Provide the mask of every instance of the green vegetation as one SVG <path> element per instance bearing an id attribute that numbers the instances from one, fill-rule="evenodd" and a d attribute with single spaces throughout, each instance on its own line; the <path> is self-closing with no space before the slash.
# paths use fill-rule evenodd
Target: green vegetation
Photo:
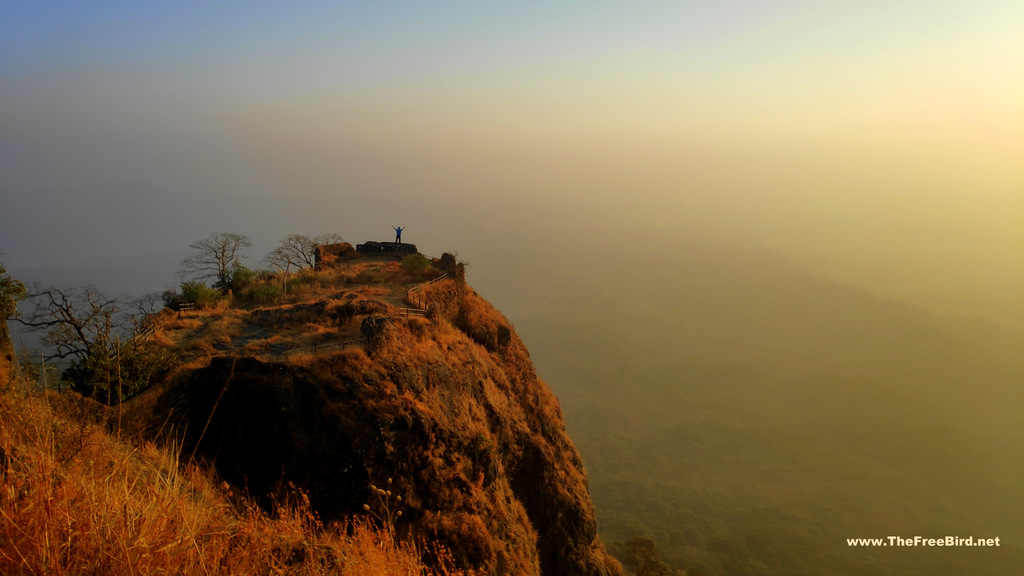
<path id="1" fill-rule="evenodd" d="M 222 297 L 219 291 L 209 287 L 202 283 L 193 281 L 181 283 L 181 302 L 193 302 L 197 307 L 201 308 L 214 307 Z"/>
<path id="2" fill-rule="evenodd" d="M 144 300 L 131 301 L 124 297 L 111 297 L 90 286 L 75 289 L 41 288 L 29 299 L 29 309 L 18 319 L 22 324 L 43 334 L 40 342 L 50 348 L 47 360 L 66 361 L 62 382 L 82 394 L 110 405 L 122 402 L 145 389 L 176 362 L 176 356 L 167 349 L 149 341 L 148 336 L 153 330 L 153 318 Z"/>
<path id="3" fill-rule="evenodd" d="M 62 372 L 62 381 L 84 396 L 99 400 L 109 405 L 120 403 L 133 397 L 145 390 L 173 367 L 178 362 L 178 356 L 172 350 L 147 342 L 143 342 L 130 339 L 122 343 L 118 342 L 113 352 L 100 349 L 96 349 L 85 358 L 75 360 Z"/>
<path id="4" fill-rule="evenodd" d="M 237 264 L 232 271 L 231 280 L 231 290 L 236 293 L 243 291 L 254 283 L 257 278 L 257 272 L 241 264 Z"/>
<path id="5" fill-rule="evenodd" d="M 169 290 L 164 292 L 163 297 L 163 302 L 166 307 L 176 311 L 182 303 L 194 303 L 197 308 L 210 308 L 215 307 L 222 298 L 220 291 L 210 287 L 203 283 L 198 281 L 185 281 L 180 286 L 180 291 Z"/>
<path id="6" fill-rule="evenodd" d="M 423 255 L 419 253 L 405 255 L 401 261 L 402 270 L 411 275 L 421 275 L 430 268 L 430 261 Z"/>
<path id="7" fill-rule="evenodd" d="M 256 304 L 269 304 L 278 300 L 281 295 L 281 291 L 279 287 L 268 283 L 264 283 L 253 286 L 241 293 L 240 297 L 248 300 Z"/>
<path id="8" fill-rule="evenodd" d="M 674 572 L 669 566 L 658 557 L 656 545 L 652 539 L 645 537 L 633 537 L 621 545 L 619 550 L 615 550 L 623 560 L 623 565 L 632 571 L 635 576 L 673 576 Z"/>

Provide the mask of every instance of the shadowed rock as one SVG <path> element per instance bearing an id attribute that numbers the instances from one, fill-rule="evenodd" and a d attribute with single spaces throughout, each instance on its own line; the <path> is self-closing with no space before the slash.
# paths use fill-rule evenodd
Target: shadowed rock
<path id="1" fill-rule="evenodd" d="M 415 245 L 406 243 L 399 244 L 394 242 L 374 242 L 370 241 L 357 245 L 356 250 L 358 254 L 416 254 L 418 251 Z"/>

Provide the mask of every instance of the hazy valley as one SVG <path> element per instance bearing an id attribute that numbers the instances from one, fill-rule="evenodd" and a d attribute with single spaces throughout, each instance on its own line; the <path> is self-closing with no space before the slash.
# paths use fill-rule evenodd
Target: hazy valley
<path id="1" fill-rule="evenodd" d="M 845 538 L 913 534 L 1020 534 L 1019 525 L 1007 511 L 1024 505 L 1024 494 L 1019 479 L 1023 470 L 1024 342 L 1018 334 L 984 322 L 940 318 L 913 306 L 881 299 L 864 290 L 816 278 L 769 251 L 691 246 L 674 247 L 664 235 L 662 242 L 648 241 L 644 251 L 619 260 L 591 255 L 589 272 L 538 288 L 537 307 L 516 321 L 537 363 L 563 401 L 568 425 L 586 460 L 599 519 L 609 542 L 640 533 L 654 538 L 674 566 L 708 574 L 859 574 L 1004 573 L 1022 559 L 1012 536 L 1000 550 L 939 550 L 849 548 Z"/>

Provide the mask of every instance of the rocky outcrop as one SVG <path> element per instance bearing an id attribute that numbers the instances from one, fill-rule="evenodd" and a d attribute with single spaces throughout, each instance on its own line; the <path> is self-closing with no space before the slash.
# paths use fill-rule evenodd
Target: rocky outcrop
<path id="1" fill-rule="evenodd" d="M 290 490 L 301 490 L 324 519 L 367 513 L 393 523 L 397 532 L 435 538 L 448 547 L 462 564 L 487 574 L 580 576 L 621 574 L 619 564 L 608 556 L 599 538 L 582 462 L 565 429 L 557 399 L 535 373 L 528 352 L 507 320 L 461 281 L 450 278 L 431 286 L 427 295 L 430 317 L 353 317 L 350 321 L 374 324 L 369 344 L 295 362 L 266 362 L 251 358 L 214 358 L 207 366 L 185 372 L 136 404 L 155 435 L 158 429 L 181 431 L 184 454 L 193 452 L 209 460 L 226 480 L 268 503 Z"/>
<path id="2" fill-rule="evenodd" d="M 339 243 L 320 245 L 316 247 L 314 269 L 319 270 L 331 267 L 339 263 L 350 259 L 356 256 L 356 252 L 352 245 L 346 242 Z"/>
<path id="3" fill-rule="evenodd" d="M 356 251 L 360 254 L 394 254 L 398 255 L 415 254 L 419 251 L 414 244 L 390 242 L 375 242 L 371 241 L 356 245 Z"/>

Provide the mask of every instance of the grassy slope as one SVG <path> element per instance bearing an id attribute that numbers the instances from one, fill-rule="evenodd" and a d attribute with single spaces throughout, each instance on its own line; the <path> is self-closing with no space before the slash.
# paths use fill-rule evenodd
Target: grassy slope
<path id="1" fill-rule="evenodd" d="M 206 471 L 180 462 L 176 453 L 147 442 L 137 445 L 121 441 L 100 423 L 106 419 L 97 407 L 70 395 L 30 393 L 26 385 L 17 383 L 0 391 L 0 573 L 61 575 L 165 573 L 182 574 L 329 574 L 373 575 L 391 573 L 461 574 L 447 568 L 427 569 L 419 562 L 423 545 L 394 541 L 387 533 L 358 518 L 325 527 L 301 500 L 269 515 L 236 494 Z M 446 567 L 444 550 L 434 550 Z"/>

